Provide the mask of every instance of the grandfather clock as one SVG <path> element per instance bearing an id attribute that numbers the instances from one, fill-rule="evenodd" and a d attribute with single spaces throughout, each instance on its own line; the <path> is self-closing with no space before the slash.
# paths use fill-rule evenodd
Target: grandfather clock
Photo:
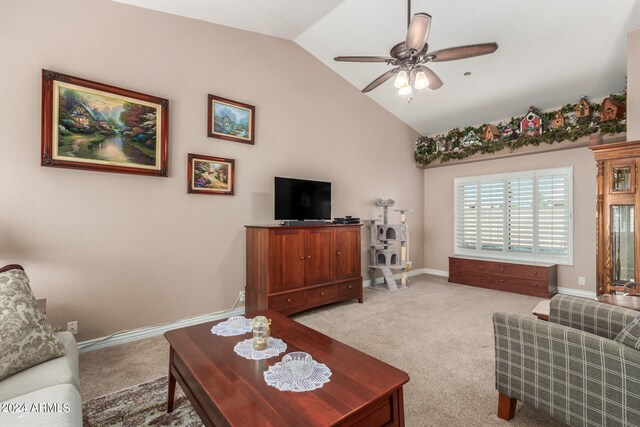
<path id="1" fill-rule="evenodd" d="M 638 167 L 640 163 L 640 141 L 633 141 L 600 145 L 590 147 L 594 153 L 597 164 L 597 208 L 596 221 L 597 243 L 596 265 L 597 295 L 609 293 L 622 292 L 625 283 L 640 280 L 640 263 L 638 250 L 640 249 L 640 193 L 638 189 Z"/>

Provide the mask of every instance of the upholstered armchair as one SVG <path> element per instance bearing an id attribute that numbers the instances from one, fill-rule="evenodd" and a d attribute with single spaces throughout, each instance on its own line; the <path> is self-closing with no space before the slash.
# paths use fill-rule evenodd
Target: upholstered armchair
<path id="1" fill-rule="evenodd" d="M 498 417 L 508 420 L 515 416 L 516 400 L 536 408 L 571 426 L 640 426 L 640 342 L 629 336 L 628 331 L 637 334 L 639 312 L 587 299 L 561 295 L 551 298 L 549 322 L 512 314 L 494 313 L 493 319 L 495 339 L 495 364 L 496 388 L 499 392 Z"/>

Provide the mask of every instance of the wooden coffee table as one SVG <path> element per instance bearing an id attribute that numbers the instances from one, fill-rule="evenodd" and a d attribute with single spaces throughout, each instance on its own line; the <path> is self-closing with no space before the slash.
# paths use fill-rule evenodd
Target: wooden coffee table
<path id="1" fill-rule="evenodd" d="M 214 336 L 210 330 L 217 321 L 165 332 L 165 336 L 170 345 L 168 412 L 173 410 L 176 380 L 206 426 L 351 426 L 404 426 L 404 415 L 402 386 L 409 381 L 409 376 L 404 372 L 368 355 L 270 310 L 245 315 L 250 318 L 260 314 L 272 319 L 271 335 L 284 341 L 287 345 L 286 352 L 278 356 L 258 361 L 248 360 L 236 354 L 233 349 L 236 343 L 251 337 L 250 333 L 232 337 Z M 307 392 L 283 392 L 266 384 L 262 373 L 281 359 L 283 355 L 292 351 L 306 351 L 317 361 L 325 364 L 333 371 L 330 380 L 322 388 Z"/>

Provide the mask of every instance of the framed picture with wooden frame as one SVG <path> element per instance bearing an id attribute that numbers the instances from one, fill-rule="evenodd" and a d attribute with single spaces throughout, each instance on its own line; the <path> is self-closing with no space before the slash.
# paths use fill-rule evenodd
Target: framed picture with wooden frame
<path id="1" fill-rule="evenodd" d="M 214 138 L 250 144 L 255 144 L 255 107 L 250 105 L 208 94 L 208 136 Z"/>
<path id="2" fill-rule="evenodd" d="M 41 165 L 46 166 L 166 177 L 168 161 L 169 100 L 48 70 L 42 70 L 42 110 Z"/>
<path id="3" fill-rule="evenodd" d="M 205 194 L 230 195 L 234 195 L 235 179 L 235 160 L 225 158 L 201 155 L 188 153 L 188 193 Z"/>

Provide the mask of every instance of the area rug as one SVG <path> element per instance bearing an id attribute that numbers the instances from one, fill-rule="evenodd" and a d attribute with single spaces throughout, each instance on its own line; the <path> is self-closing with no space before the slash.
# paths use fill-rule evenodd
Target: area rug
<path id="1" fill-rule="evenodd" d="M 180 388 L 176 385 L 176 392 L 174 410 L 169 415 L 166 411 L 167 397 L 167 378 L 166 376 L 110 394 L 83 402 L 83 426 L 103 426 L 126 427 L 149 426 L 201 427 L 203 424 Z"/>

